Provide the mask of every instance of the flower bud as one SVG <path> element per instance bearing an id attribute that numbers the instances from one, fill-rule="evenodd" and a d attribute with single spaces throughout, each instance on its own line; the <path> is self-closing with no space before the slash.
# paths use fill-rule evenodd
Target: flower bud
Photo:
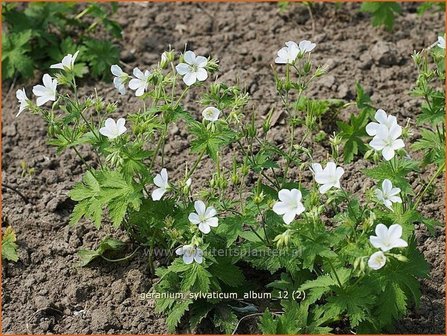
<path id="1" fill-rule="evenodd" d="M 307 74 L 311 71 L 312 66 L 311 62 L 307 61 L 306 61 L 303 66 L 303 69 L 306 75 Z"/>
<path id="2" fill-rule="evenodd" d="M 408 262 L 408 258 L 401 254 L 393 254 L 393 258 L 394 257 L 399 261 L 404 262 Z"/>
<path id="3" fill-rule="evenodd" d="M 263 201 L 265 197 L 264 193 L 261 191 L 262 192 L 258 193 L 255 195 L 253 200 L 255 204 L 261 204 Z"/>
<path id="4" fill-rule="evenodd" d="M 209 59 L 205 68 L 211 73 L 217 72 L 219 68 L 218 64 L 218 60 L 214 59 Z"/>
<path id="5" fill-rule="evenodd" d="M 274 109 L 270 109 L 270 110 L 266 118 L 263 123 L 263 129 L 264 133 L 266 133 L 270 130 L 271 126 L 271 122 L 273 114 Z"/>
<path id="6" fill-rule="evenodd" d="M 175 54 L 174 51 L 166 51 L 162 53 L 160 63 L 160 68 L 164 69 L 168 67 L 169 63 L 173 62 L 175 58 Z"/>
<path id="7" fill-rule="evenodd" d="M 287 230 L 281 234 L 277 235 L 274 239 L 273 242 L 277 242 L 276 243 L 277 248 L 287 247 L 289 243 L 292 232 L 289 228 L 288 230 Z"/>

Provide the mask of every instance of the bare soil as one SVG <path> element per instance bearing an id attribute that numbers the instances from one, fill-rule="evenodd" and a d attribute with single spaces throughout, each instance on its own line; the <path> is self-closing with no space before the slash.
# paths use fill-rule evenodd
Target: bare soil
<path id="1" fill-rule="evenodd" d="M 311 95 L 320 98 L 337 98 L 351 100 L 355 98 L 355 83 L 360 82 L 371 96 L 375 105 L 397 116 L 401 124 L 410 117 L 414 127 L 414 116 L 419 112 L 420 102 L 408 94 L 418 76 L 411 58 L 412 52 L 432 44 L 444 29 L 444 13 L 428 12 L 422 16 L 416 14 L 416 4 L 403 4 L 403 14 L 397 18 L 393 33 L 372 27 L 368 17 L 358 12 L 359 4 L 343 4 L 338 8 L 332 4 L 314 4 L 311 15 L 304 5 L 292 4 L 282 14 L 275 3 L 195 3 L 122 3 L 115 17 L 125 29 L 121 56 L 128 72 L 135 66 L 147 68 L 159 61 L 160 53 L 170 46 L 183 51 L 185 44 L 198 54 L 216 56 L 220 61 L 219 80 L 244 86 L 251 95 L 253 107 L 260 119 L 273 107 L 278 107 L 271 67 L 277 50 L 288 40 L 310 39 L 318 44 L 313 56 L 319 64 L 328 64 L 329 72 L 311 88 Z M 15 118 L 18 107 L 14 92 L 23 85 L 29 93 L 40 77 L 34 80 L 11 88 L 11 83 L 3 83 L 2 146 L 2 182 L 19 191 L 27 198 L 26 203 L 19 195 L 7 188 L 3 188 L 2 226 L 12 225 L 17 233 L 20 257 L 18 263 L 4 262 L 2 271 L 3 305 L 2 332 L 18 334 L 35 333 L 131 333 L 135 334 L 166 333 L 164 318 L 154 312 L 150 302 L 139 300 L 139 294 L 148 290 L 152 282 L 144 253 L 139 253 L 129 261 L 121 263 L 94 262 L 90 267 L 79 268 L 76 252 L 81 248 L 93 248 L 107 235 L 127 240 L 123 231 L 108 228 L 98 231 L 88 222 L 73 228 L 68 226 L 68 217 L 74 205 L 66 195 L 82 173 L 81 163 L 71 151 L 58 156 L 46 142 L 46 127 L 39 118 L 28 113 Z M 431 236 L 422 226 L 417 229 L 418 246 L 432 266 L 429 277 L 422 281 L 422 298 L 420 306 L 411 310 L 407 316 L 396 324 L 396 333 L 419 334 L 445 333 L 445 230 L 441 227 Z M 186 133 L 180 126 L 171 129 L 171 140 L 166 149 L 169 157 L 167 168 L 175 175 L 183 170 L 183 165 L 188 158 Z M 130 96 L 120 97 L 110 83 L 94 83 L 87 81 L 82 84 L 81 93 L 92 94 L 94 88 L 107 99 L 118 102 L 121 116 L 139 107 L 138 102 Z M 433 191 L 425 197 L 421 205 L 424 214 L 444 223 L 444 178 L 439 178 Z M 372 186 L 372 182 L 364 180 L 359 170 L 364 164 L 358 160 L 344 177 L 347 189 L 360 192 Z M 280 119 L 273 132 L 273 139 L 282 144 L 286 131 Z M 192 114 L 199 115 L 199 109 L 193 104 L 197 97 L 193 92 L 187 97 Z M 21 160 L 36 170 L 35 174 L 22 176 Z M 430 177 L 427 171 L 413 177 L 415 187 Z M 204 163 L 202 172 L 204 177 L 212 164 Z M 327 150 L 322 147 L 316 157 L 324 158 Z"/>

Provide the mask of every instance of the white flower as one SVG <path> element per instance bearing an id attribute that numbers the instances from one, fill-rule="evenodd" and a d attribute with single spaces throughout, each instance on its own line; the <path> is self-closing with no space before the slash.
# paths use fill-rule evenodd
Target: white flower
<path id="1" fill-rule="evenodd" d="M 199 248 L 192 245 L 184 245 L 176 250 L 175 253 L 178 255 L 183 255 L 183 260 L 185 264 L 190 264 L 194 261 L 195 261 L 200 264 L 203 260 L 203 251 Z"/>
<path id="2" fill-rule="evenodd" d="M 319 184 L 321 184 L 319 190 L 322 194 L 326 193 L 329 189 L 333 187 L 337 188 L 341 188 L 340 183 L 341 176 L 344 174 L 344 169 L 341 167 L 337 167 L 334 162 L 328 162 L 326 167 L 323 170 L 321 164 L 316 163 L 312 164 L 312 170 L 315 176 L 315 181 Z"/>
<path id="3" fill-rule="evenodd" d="M 438 41 L 437 46 L 440 48 L 444 49 L 446 48 L 445 39 L 444 37 L 440 36 L 438 36 Z"/>
<path id="4" fill-rule="evenodd" d="M 281 48 L 277 53 L 277 56 L 275 60 L 275 63 L 280 64 L 292 64 L 296 59 L 300 51 L 299 47 L 296 43 L 292 41 L 289 41 L 285 43 L 286 47 Z"/>
<path id="5" fill-rule="evenodd" d="M 164 167 L 159 174 L 157 174 L 153 180 L 154 183 L 158 188 L 153 191 L 152 194 L 152 199 L 155 201 L 159 201 L 163 196 L 170 188 L 170 186 L 168 182 L 168 176 L 167 171 Z"/>
<path id="6" fill-rule="evenodd" d="M 217 213 L 214 207 L 206 207 L 205 203 L 199 200 L 194 203 L 194 208 L 195 206 L 196 213 L 190 213 L 188 218 L 191 223 L 197 225 L 200 231 L 206 234 L 210 232 L 211 227 L 218 227 L 218 218 L 216 217 Z"/>
<path id="7" fill-rule="evenodd" d="M 192 179 L 190 178 L 189 177 L 185 184 L 187 188 L 188 187 L 189 188 L 190 187 L 192 183 Z"/>
<path id="8" fill-rule="evenodd" d="M 30 104 L 30 101 L 27 96 L 26 93 L 25 89 L 20 89 L 16 91 L 16 98 L 17 98 L 19 103 L 20 103 L 19 111 L 16 115 L 17 118 Z"/>
<path id="9" fill-rule="evenodd" d="M 79 51 L 77 51 L 74 55 L 70 54 L 67 55 L 63 58 L 61 63 L 58 63 L 50 66 L 50 68 L 60 69 L 65 70 L 73 70 L 74 66 L 74 63 L 78 55 Z"/>
<path id="10" fill-rule="evenodd" d="M 277 53 L 277 58 L 275 59 L 275 63 L 280 64 L 290 64 L 294 63 L 298 55 L 302 55 L 307 52 L 311 52 L 317 45 L 307 40 L 303 40 L 298 44 L 292 41 L 285 42 L 286 47 L 281 48 Z"/>
<path id="11" fill-rule="evenodd" d="M 402 199 L 398 196 L 396 196 L 400 193 L 401 189 L 397 188 L 393 188 L 392 183 L 389 179 L 385 179 L 382 183 L 382 190 L 378 189 L 375 190 L 376 196 L 378 200 L 382 202 L 385 206 L 391 210 L 393 210 L 392 208 L 392 204 L 395 203 L 402 203 Z"/>
<path id="12" fill-rule="evenodd" d="M 45 104 L 46 102 L 51 101 L 55 101 L 56 99 L 57 79 L 52 79 L 50 75 L 46 74 L 44 74 L 43 79 L 43 84 L 45 85 L 37 85 L 33 87 L 33 93 L 38 97 L 36 102 L 37 106 L 40 106 Z"/>
<path id="13" fill-rule="evenodd" d="M 383 224 L 379 223 L 375 229 L 376 236 L 370 236 L 370 241 L 373 246 L 380 249 L 385 253 L 393 248 L 406 247 L 409 245 L 401 238 L 402 234 L 402 229 L 401 225 L 397 224 L 393 224 L 388 228 Z"/>
<path id="14" fill-rule="evenodd" d="M 371 147 L 377 151 L 382 151 L 382 155 L 384 159 L 388 161 L 392 159 L 395 154 L 395 150 L 405 147 L 403 140 L 399 139 L 402 133 L 402 127 L 396 124 L 389 129 L 384 125 L 377 128 L 377 133 L 371 142 L 369 143 Z"/>
<path id="15" fill-rule="evenodd" d="M 105 127 L 100 128 L 99 132 L 110 139 L 114 139 L 124 133 L 128 129 L 124 126 L 125 124 L 125 120 L 124 118 L 120 118 L 115 122 L 112 118 L 108 118 L 105 122 Z"/>
<path id="16" fill-rule="evenodd" d="M 160 63 L 162 64 L 162 68 L 164 64 L 165 66 L 169 61 L 167 56 L 167 52 L 166 51 L 161 54 L 161 59 Z"/>
<path id="17" fill-rule="evenodd" d="M 299 44 L 299 49 L 301 53 L 311 52 L 316 46 L 316 44 L 311 42 L 311 41 L 306 40 L 302 40 Z"/>
<path id="18" fill-rule="evenodd" d="M 113 81 L 114 83 L 115 88 L 116 88 L 122 96 L 126 93 L 125 83 L 128 81 L 129 75 L 122 70 L 118 65 L 112 65 L 111 67 L 111 71 L 112 73 L 115 77 Z"/>
<path id="19" fill-rule="evenodd" d="M 144 73 L 140 70 L 138 68 L 134 68 L 133 73 L 133 74 L 135 78 L 132 78 L 129 83 L 129 88 L 136 91 L 135 94 L 137 97 L 142 96 L 147 89 L 149 82 L 148 84 L 148 79 L 150 75 L 150 71 L 146 69 Z"/>
<path id="20" fill-rule="evenodd" d="M 206 80 L 208 76 L 207 72 L 205 68 L 208 62 L 206 57 L 202 56 L 196 56 L 194 52 L 190 51 L 186 51 L 184 55 L 184 61 L 187 63 L 181 63 L 176 66 L 177 71 L 183 78 L 184 83 L 189 86 L 193 85 L 197 81 L 202 81 Z"/>
<path id="21" fill-rule="evenodd" d="M 371 255 L 368 261 L 368 266 L 374 270 L 378 270 L 382 268 L 385 265 L 386 261 L 386 257 L 382 251 L 377 251 Z"/>
<path id="22" fill-rule="evenodd" d="M 286 224 L 290 224 L 294 219 L 298 215 L 306 210 L 301 202 L 302 196 L 301 192 L 297 189 L 288 190 L 286 189 L 281 189 L 278 194 L 279 201 L 274 204 L 273 209 L 274 212 L 279 215 L 283 215 L 283 219 Z"/>
<path id="23" fill-rule="evenodd" d="M 210 121 L 210 122 L 214 122 L 217 121 L 221 112 L 220 110 L 214 107 L 208 107 L 203 110 L 202 115 L 204 119 Z"/>
<path id="24" fill-rule="evenodd" d="M 397 120 L 395 116 L 387 115 L 387 114 L 384 110 L 380 109 L 377 109 L 375 116 L 375 120 L 379 122 L 378 123 L 374 122 L 370 122 L 366 127 L 366 131 L 368 135 L 372 136 L 376 136 L 377 132 L 381 125 L 383 125 L 390 129 L 395 125 L 397 125 Z"/>

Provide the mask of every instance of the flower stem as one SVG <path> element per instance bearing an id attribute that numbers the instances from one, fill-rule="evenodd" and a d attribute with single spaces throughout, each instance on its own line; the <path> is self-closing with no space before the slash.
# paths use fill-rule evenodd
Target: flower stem
<path id="1" fill-rule="evenodd" d="M 192 175 L 197 168 L 202 159 L 205 154 L 206 150 L 206 148 L 204 148 L 200 153 L 191 169 L 188 173 L 188 174 L 185 179 L 186 182 Z"/>
<path id="2" fill-rule="evenodd" d="M 445 167 L 445 161 L 438 169 L 432 177 L 429 182 L 424 189 L 417 198 L 417 199 L 414 205 L 413 209 L 417 209 L 418 206 L 423 197 L 428 190 L 431 185 L 432 185 L 434 181 L 444 169 Z"/>
<path id="3" fill-rule="evenodd" d="M 119 262 L 127 260 L 133 257 L 137 251 L 142 247 L 140 246 L 138 246 L 131 254 L 125 257 L 117 259 L 110 259 L 102 255 L 101 256 L 103 259 L 109 262 Z"/>
<path id="4" fill-rule="evenodd" d="M 335 276 L 340 288 L 343 289 L 343 286 L 341 282 L 335 269 L 335 268 L 330 260 L 328 260 L 328 262 Z"/>

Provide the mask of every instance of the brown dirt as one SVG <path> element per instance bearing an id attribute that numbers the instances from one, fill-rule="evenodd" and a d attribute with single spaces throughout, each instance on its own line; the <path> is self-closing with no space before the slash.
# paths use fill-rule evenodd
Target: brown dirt
<path id="1" fill-rule="evenodd" d="M 162 4 L 122 3 L 116 17 L 123 27 L 122 58 L 130 70 L 135 66 L 148 67 L 157 62 L 160 54 L 170 44 L 177 50 L 183 50 L 185 43 L 199 54 L 212 55 L 221 60 L 220 81 L 236 82 L 248 88 L 258 116 L 265 115 L 270 108 L 277 106 L 271 69 L 276 51 L 288 40 L 310 39 L 318 44 L 313 56 L 321 64 L 328 63 L 330 72 L 311 88 L 312 97 L 352 99 L 355 95 L 354 85 L 357 80 L 364 86 L 376 105 L 397 116 L 401 122 L 417 114 L 420 103 L 408 94 L 416 78 L 416 71 L 411 59 L 411 53 L 433 43 L 444 28 L 443 13 L 427 13 L 421 17 L 415 13 L 416 4 L 405 4 L 403 14 L 397 19 L 395 31 L 389 33 L 380 28 L 373 28 L 365 15 L 358 13 L 358 4 L 343 4 L 339 10 L 332 4 L 316 4 L 313 11 L 315 32 L 308 11 L 301 5 L 292 3 L 286 13 L 280 13 L 276 4 L 206 4 L 166 3 Z M 88 224 L 68 228 L 68 216 L 73 206 L 66 194 L 82 174 L 81 162 L 70 151 L 59 157 L 46 143 L 46 127 L 38 117 L 25 113 L 16 119 L 14 115 L 18 108 L 14 93 L 18 86 L 7 95 L 11 83 L 3 83 L 2 137 L 3 141 L 2 181 L 22 192 L 30 200 L 27 205 L 17 194 L 3 188 L 3 226 L 12 225 L 17 232 L 20 256 L 18 263 L 3 262 L 3 333 L 166 333 L 163 317 L 154 313 L 148 302 L 139 300 L 138 294 L 149 289 L 151 282 L 144 254 L 140 253 L 129 262 L 114 264 L 96 261 L 91 267 L 79 268 L 76 253 L 77 249 L 94 247 L 106 234 L 125 239 L 123 232 L 107 229 L 98 231 Z M 423 294 L 420 307 L 413 310 L 396 325 L 396 333 L 424 334 L 445 332 L 445 290 L 444 286 L 445 264 L 445 234 L 442 228 L 430 237 L 422 226 L 417 231 L 419 247 L 431 265 L 431 274 L 422 284 Z M 170 160 L 166 168 L 178 173 L 183 171 L 183 165 L 188 156 L 185 150 L 187 143 L 186 133 L 180 128 L 172 131 L 167 150 Z M 444 222 L 444 204 L 443 179 L 439 179 L 432 194 L 425 198 L 422 207 L 425 214 Z M 94 83 L 98 93 L 118 102 L 122 113 L 138 108 L 135 98 L 120 98 L 110 84 Z M 350 191 L 360 191 L 370 187 L 372 182 L 365 183 L 358 172 L 364 163 L 359 160 L 344 177 Z M 23 159 L 36 170 L 35 175 L 22 177 L 20 163 Z M 278 143 L 283 142 L 284 126 L 280 122 L 272 133 Z M 84 83 L 82 93 L 93 93 L 93 83 Z M 415 187 L 429 175 L 414 176 Z M 29 93 L 37 80 L 24 85 Z M 326 149 L 321 148 L 316 157 L 324 157 Z M 192 104 L 192 113 L 198 114 L 200 109 Z M 191 93 L 188 98 L 191 104 L 197 97 Z M 204 172 L 212 166 L 205 163 Z"/>

